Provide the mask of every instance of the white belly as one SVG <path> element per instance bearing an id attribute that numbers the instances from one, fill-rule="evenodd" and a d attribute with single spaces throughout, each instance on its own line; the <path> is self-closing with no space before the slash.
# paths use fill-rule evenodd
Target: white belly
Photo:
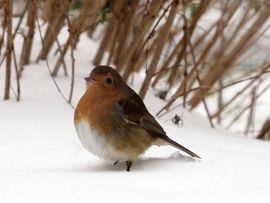
<path id="1" fill-rule="evenodd" d="M 90 126 L 87 121 L 81 121 L 75 124 L 75 125 L 79 139 L 84 147 L 89 151 L 95 155 L 106 160 L 116 162 L 114 161 L 124 160 L 124 161 L 128 159 L 124 154 L 117 151 L 115 149 L 103 136 L 98 135 L 96 131 L 92 128 Z"/>

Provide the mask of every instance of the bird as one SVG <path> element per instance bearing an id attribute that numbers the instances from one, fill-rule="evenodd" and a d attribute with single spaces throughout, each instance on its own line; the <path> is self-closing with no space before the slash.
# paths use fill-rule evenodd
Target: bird
<path id="1" fill-rule="evenodd" d="M 200 159 L 199 156 L 185 147 L 168 137 L 165 131 L 152 115 L 150 114 L 142 100 L 136 92 L 126 84 L 118 72 L 112 67 L 104 65 L 100 65 L 95 67 L 85 79 L 87 86 L 86 90 L 76 106 L 74 114 L 74 122 L 77 134 L 82 145 L 89 151 L 100 158 L 115 164 L 121 161 L 126 163 L 126 171 L 130 171 L 132 164 L 149 148 L 154 145 L 160 146 L 164 145 L 168 145 L 172 146 L 194 158 Z"/>

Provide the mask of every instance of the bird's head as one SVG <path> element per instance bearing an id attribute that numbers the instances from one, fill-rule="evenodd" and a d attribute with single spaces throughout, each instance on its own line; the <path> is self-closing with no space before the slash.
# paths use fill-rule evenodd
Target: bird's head
<path id="1" fill-rule="evenodd" d="M 88 78 L 87 76 L 85 79 L 87 82 L 87 86 L 89 90 L 94 89 L 99 89 L 99 91 L 101 95 L 101 92 L 105 94 L 114 94 L 120 91 L 122 91 L 121 90 L 125 84 L 119 73 L 114 69 L 112 67 L 101 65 L 103 66 L 98 66 L 92 70 Z"/>

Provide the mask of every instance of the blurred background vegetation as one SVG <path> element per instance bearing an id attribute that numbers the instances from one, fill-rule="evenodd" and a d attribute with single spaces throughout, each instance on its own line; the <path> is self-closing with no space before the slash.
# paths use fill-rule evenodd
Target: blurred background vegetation
<path id="1" fill-rule="evenodd" d="M 260 99 L 268 93 L 270 88 L 269 73 L 270 67 L 269 53 L 270 0 L 264 0 L 98 0 L 1 0 L 0 5 L 0 18 L 1 22 L 0 37 L 0 60 L 1 68 L 5 69 L 5 82 L 3 94 L 5 101 L 10 98 L 12 77 L 16 79 L 16 87 L 15 94 L 18 102 L 21 98 L 20 89 L 20 79 L 24 70 L 31 61 L 31 54 L 35 51 L 40 52 L 34 61 L 47 60 L 50 52 L 56 53 L 58 59 L 50 71 L 53 78 L 58 76 L 59 70 L 63 70 L 66 76 L 74 79 L 75 60 L 73 54 L 66 54 L 74 51 L 82 33 L 86 33 L 91 39 L 99 41 L 99 47 L 94 58 L 88 58 L 94 65 L 107 64 L 116 68 L 127 82 L 137 72 L 145 73 L 145 78 L 139 90 L 140 95 L 143 99 L 151 86 L 158 96 L 167 103 L 156 116 L 161 116 L 171 109 L 180 105 L 190 110 L 199 108 L 203 110 L 210 124 L 213 128 L 218 124 L 230 129 L 241 118 L 246 120 L 246 124 L 242 128 L 244 133 L 262 139 L 270 139 L 270 123 L 266 116 L 259 129 L 254 124 L 256 120 L 256 108 L 260 108 Z M 40 24 L 46 25 L 45 34 L 40 36 L 41 50 L 32 50 L 33 37 L 40 34 Z M 67 31 L 68 38 L 63 44 L 58 41 L 59 34 L 62 29 Z M 21 50 L 14 49 L 14 39 L 23 36 Z M 72 65 L 67 66 L 65 60 L 71 57 Z M 67 101 L 71 101 L 72 93 Z M 267 109 L 269 115 L 269 105 Z"/>

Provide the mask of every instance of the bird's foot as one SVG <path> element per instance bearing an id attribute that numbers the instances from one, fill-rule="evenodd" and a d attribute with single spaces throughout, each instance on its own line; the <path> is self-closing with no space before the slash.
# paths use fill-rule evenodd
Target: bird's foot
<path id="1" fill-rule="evenodd" d="M 128 171 L 129 172 L 133 162 L 128 160 L 127 159 L 126 164 L 127 166 L 126 171 Z"/>

